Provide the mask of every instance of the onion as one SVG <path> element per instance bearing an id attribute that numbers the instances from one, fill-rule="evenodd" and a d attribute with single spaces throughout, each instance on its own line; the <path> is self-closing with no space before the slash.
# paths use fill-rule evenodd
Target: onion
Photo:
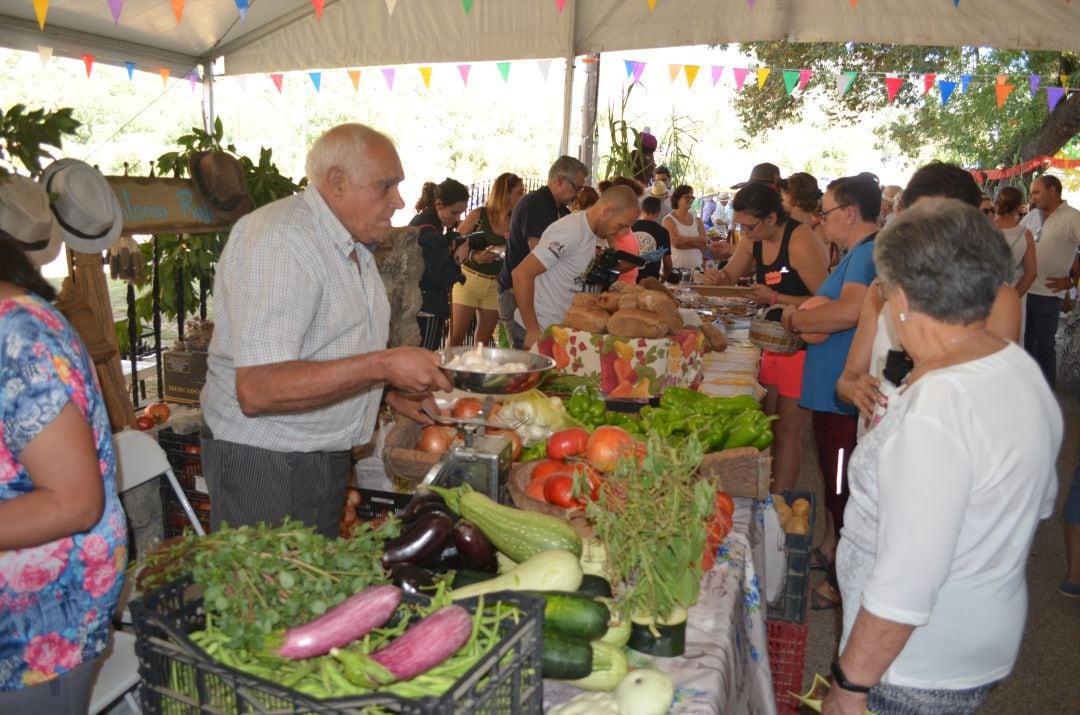
<path id="1" fill-rule="evenodd" d="M 421 451 L 440 454 L 448 449 L 452 440 L 451 435 L 442 427 L 433 425 L 424 428 L 421 433 L 417 448 Z"/>
<path id="2" fill-rule="evenodd" d="M 482 411 L 484 405 L 479 399 L 465 397 L 467 398 L 461 398 L 455 402 L 451 410 L 451 416 L 460 419 L 469 419 L 477 417 Z"/>

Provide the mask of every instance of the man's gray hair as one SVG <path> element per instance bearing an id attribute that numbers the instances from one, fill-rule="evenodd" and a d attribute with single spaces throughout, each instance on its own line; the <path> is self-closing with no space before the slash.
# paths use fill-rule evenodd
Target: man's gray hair
<path id="1" fill-rule="evenodd" d="M 993 221 L 976 208 L 955 199 L 928 198 L 905 210 L 880 233 L 875 240 L 874 259 L 879 276 L 883 281 L 903 288 L 913 309 L 941 322 L 964 325 L 987 317 L 999 290 L 1009 274 L 1012 257 L 1003 235 Z"/>
<path id="2" fill-rule="evenodd" d="M 351 181 L 360 182 L 360 172 L 370 164 L 367 151 L 369 143 L 376 141 L 384 141 L 392 145 L 392 141 L 381 133 L 365 125 L 357 123 L 348 123 L 333 127 L 316 139 L 307 155 L 305 169 L 308 179 L 318 187 L 332 169 L 336 167 L 345 171 Z"/>
<path id="3" fill-rule="evenodd" d="M 562 155 L 550 166 L 548 177 L 548 183 L 555 182 L 560 175 L 574 181 L 574 174 L 581 173 L 587 178 L 589 172 L 585 164 L 576 158 L 566 155 Z"/>

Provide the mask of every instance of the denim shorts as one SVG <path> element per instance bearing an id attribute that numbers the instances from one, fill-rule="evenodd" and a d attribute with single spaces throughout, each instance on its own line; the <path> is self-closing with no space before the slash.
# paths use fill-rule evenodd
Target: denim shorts
<path id="1" fill-rule="evenodd" d="M 965 715 L 976 712 L 985 699 L 993 684 L 963 690 L 947 689 L 926 689 L 898 686 L 880 682 L 870 690 L 867 709 L 877 715 Z"/>

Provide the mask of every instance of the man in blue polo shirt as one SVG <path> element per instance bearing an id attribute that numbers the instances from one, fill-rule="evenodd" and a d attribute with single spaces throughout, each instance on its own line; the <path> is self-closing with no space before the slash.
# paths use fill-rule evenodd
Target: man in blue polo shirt
<path id="1" fill-rule="evenodd" d="M 580 160 L 565 155 L 558 158 L 549 169 L 547 184 L 521 198 L 512 211 L 504 263 L 498 278 L 500 320 L 507 336 L 511 336 L 517 305 L 513 295 L 512 272 L 537 244 L 546 228 L 570 211 L 566 207 L 586 184 L 588 169 Z M 515 341 L 514 347 L 521 349 L 522 345 Z"/>

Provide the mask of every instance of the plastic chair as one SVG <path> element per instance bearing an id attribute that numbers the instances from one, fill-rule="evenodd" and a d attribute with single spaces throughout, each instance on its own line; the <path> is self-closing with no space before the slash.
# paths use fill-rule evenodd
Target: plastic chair
<path id="1" fill-rule="evenodd" d="M 206 534 L 186 494 L 181 487 L 164 452 L 153 438 L 141 431 L 125 430 L 114 435 L 114 441 L 117 464 L 117 491 L 122 493 L 158 477 L 165 477 L 195 532 L 201 536 Z M 132 690 L 139 684 L 138 660 L 135 653 L 136 636 L 124 631 L 114 629 L 111 645 L 102 658 L 102 665 L 96 674 L 91 693 L 90 714 L 95 715 L 105 710 L 122 697 L 135 714 L 141 712 Z M 123 622 L 130 622 L 126 617 L 126 605 L 132 593 L 131 578 L 123 589 L 117 608 Z"/>

